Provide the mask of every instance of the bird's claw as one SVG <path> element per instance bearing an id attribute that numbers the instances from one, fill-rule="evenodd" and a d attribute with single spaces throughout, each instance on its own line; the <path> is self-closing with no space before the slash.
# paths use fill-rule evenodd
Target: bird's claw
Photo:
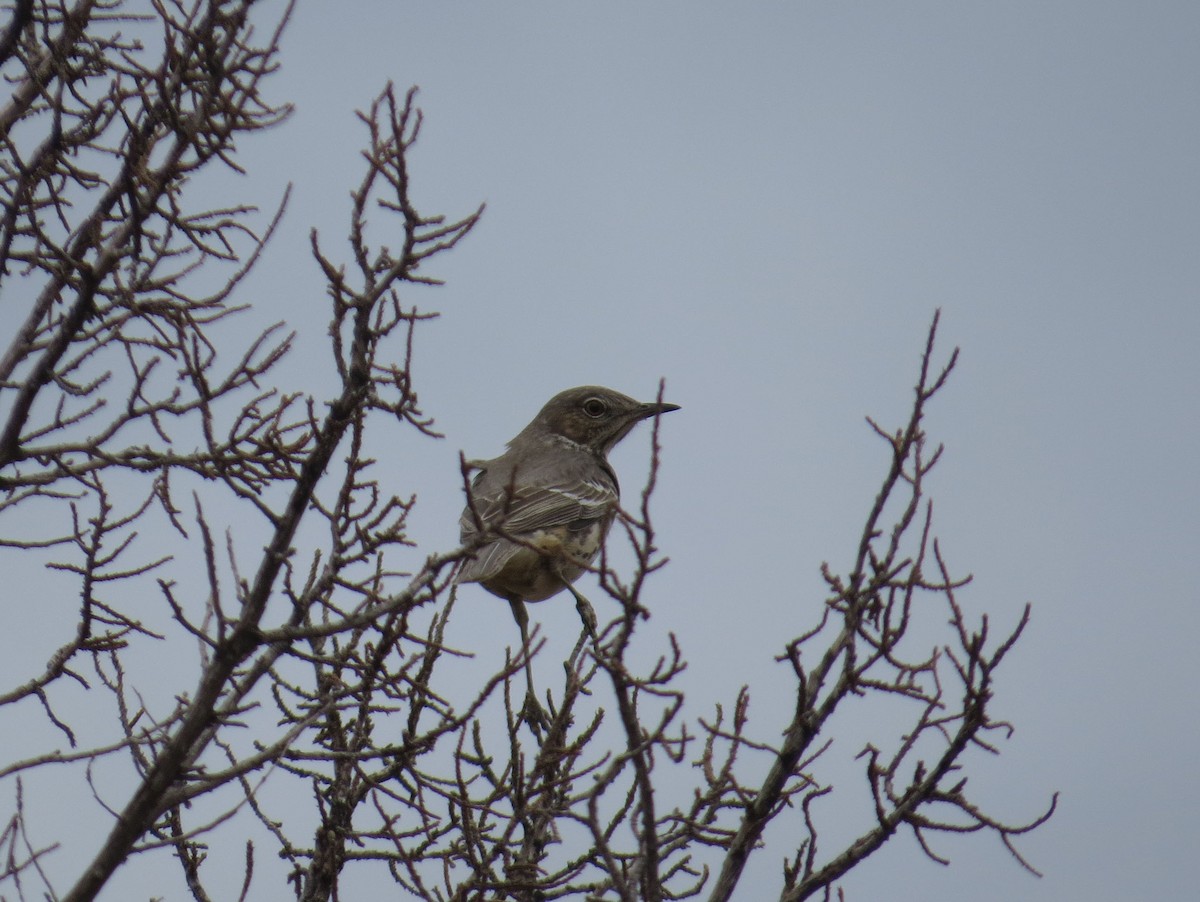
<path id="1" fill-rule="evenodd" d="M 598 622 L 594 610 L 588 601 L 582 595 L 576 594 L 576 606 L 586 632 L 593 642 L 596 642 L 598 634 L 597 627 Z"/>
<path id="2" fill-rule="evenodd" d="M 536 698 L 531 689 L 527 694 L 519 716 L 540 741 L 542 733 L 548 729 L 550 722 L 549 715 Z"/>

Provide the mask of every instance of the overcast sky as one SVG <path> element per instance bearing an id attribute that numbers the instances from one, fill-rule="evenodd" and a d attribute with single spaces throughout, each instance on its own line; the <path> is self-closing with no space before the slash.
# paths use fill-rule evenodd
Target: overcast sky
<path id="1" fill-rule="evenodd" d="M 1006 626 L 1032 601 L 1033 625 L 999 678 L 997 710 L 1018 728 L 998 761 L 976 759 L 978 791 L 997 815 L 1021 820 L 1061 789 L 1059 815 L 1020 846 L 1046 877 L 1029 877 L 990 836 L 940 846 L 955 860 L 949 870 L 925 861 L 907 837 L 859 869 L 846 884 L 852 899 L 897 898 L 896 887 L 920 880 L 922 898 L 993 900 L 1184 898 L 1193 891 L 1200 797 L 1196 635 L 1200 634 L 1195 545 L 1200 535 L 1200 7 L 1190 3 L 429 3 L 299 4 L 275 90 L 298 103 L 281 155 L 278 135 L 244 145 L 256 186 L 297 185 L 288 228 L 259 275 L 279 296 L 313 298 L 314 267 L 298 264 L 310 224 L 338 236 L 364 133 L 352 115 L 387 81 L 418 86 L 427 121 L 413 170 L 422 209 L 460 216 L 486 200 L 485 220 L 457 252 L 434 267 L 449 284 L 421 301 L 444 314 L 417 341 L 418 387 L 448 440 L 398 457 L 397 484 L 421 493 L 418 521 L 429 544 L 452 545 L 459 502 L 453 456 L 493 456 L 553 392 L 595 382 L 648 399 L 665 376 L 668 398 L 685 408 L 664 422 L 664 465 L 656 509 L 660 543 L 673 562 L 652 586 L 655 629 L 679 633 L 699 685 L 728 700 L 730 672 L 751 683 L 765 735 L 786 708 L 787 671 L 773 662 L 780 637 L 814 621 L 821 604 L 820 562 L 843 567 L 888 459 L 862 419 L 901 422 L 933 309 L 943 309 L 942 348 L 962 347 L 961 365 L 927 425 L 948 452 L 933 482 L 938 533 L 953 567 L 976 576 L 964 604 Z M 644 433 L 614 455 L 627 487 L 638 486 L 646 453 Z M 546 629 L 574 630 L 570 603 L 535 608 Z M 763 893 L 776 885 L 783 846 L 757 870 Z M 450 473 L 444 484 L 404 485 L 410 472 Z M 480 592 L 480 615 L 510 627 Z"/>
<path id="2" fill-rule="evenodd" d="M 655 509 L 659 543 L 672 562 L 650 586 L 653 629 L 680 635 L 695 702 L 729 701 L 739 682 L 751 682 L 760 736 L 777 736 L 791 693 L 788 668 L 773 662 L 784 640 L 816 622 L 823 600 L 820 563 L 845 568 L 889 457 L 862 418 L 901 424 L 933 310 L 942 308 L 941 353 L 961 347 L 961 364 L 926 425 L 948 449 L 932 483 L 937 530 L 952 568 L 976 577 L 962 604 L 1008 628 L 1032 601 L 1033 624 L 999 675 L 995 711 L 1017 727 L 999 759 L 972 758 L 972 786 L 997 817 L 1032 818 L 1061 790 L 1058 816 L 1019 846 L 1045 878 L 1032 878 L 988 835 L 935 846 L 954 860 L 950 869 L 926 861 L 910 838 L 899 838 L 845 881 L 850 900 L 904 898 L 897 886 L 920 886 L 919 898 L 988 902 L 1191 898 L 1200 836 L 1197 543 L 1200 522 L 1200 6 L 1190 2 L 1090 3 L 299 3 L 270 94 L 298 105 L 290 122 L 241 146 L 251 192 L 264 200 L 296 185 L 285 227 L 247 288 L 265 319 L 287 318 L 303 332 L 292 370 L 328 365 L 319 274 L 307 255 L 308 228 L 341 242 L 349 189 L 360 180 L 364 131 L 354 115 L 388 82 L 418 86 L 427 123 L 411 164 L 421 210 L 460 216 L 487 202 L 478 230 L 430 270 L 449 284 L 415 298 L 443 316 L 420 330 L 416 347 L 417 388 L 446 441 L 405 440 L 394 448 L 396 492 L 418 492 L 417 532 L 427 551 L 454 546 L 461 503 L 456 456 L 493 457 L 554 392 L 594 382 L 649 400 L 661 376 L 680 412 L 663 421 L 663 466 Z M 644 429 L 613 456 L 628 493 L 640 485 L 648 450 Z M 773 894 L 791 837 L 759 854 L 753 891 Z M 507 607 L 479 591 L 472 601 L 489 631 L 515 643 Z M 531 611 L 549 633 L 578 629 L 569 598 Z"/>

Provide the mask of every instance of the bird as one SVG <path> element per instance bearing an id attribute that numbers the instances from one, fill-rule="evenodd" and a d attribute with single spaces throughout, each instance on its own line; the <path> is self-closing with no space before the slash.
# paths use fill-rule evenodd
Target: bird
<path id="1" fill-rule="evenodd" d="M 618 478 L 606 455 L 642 420 L 681 408 L 661 401 L 643 403 L 614 390 L 598 386 L 582 386 L 563 391 L 551 398 L 531 422 L 507 444 L 505 453 L 493 459 L 467 461 L 467 469 L 475 471 L 467 490 L 468 500 L 460 518 L 460 535 L 463 546 L 478 546 L 456 574 L 456 583 L 476 582 L 492 594 L 508 601 L 528 655 L 528 616 L 524 603 L 546 600 L 568 589 L 575 598 L 585 625 L 594 638 L 594 613 L 572 584 L 586 571 L 598 554 L 617 513 L 620 491 Z M 535 696 L 527 661 L 526 719 L 534 730 L 546 719 Z"/>

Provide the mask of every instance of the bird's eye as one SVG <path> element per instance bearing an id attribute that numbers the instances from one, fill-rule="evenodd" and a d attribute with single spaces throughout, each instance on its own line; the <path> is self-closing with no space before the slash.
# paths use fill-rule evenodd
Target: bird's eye
<path id="1" fill-rule="evenodd" d="M 583 410 L 589 417 L 596 418 L 604 416 L 608 410 L 608 406 L 603 400 L 593 397 L 585 401 L 583 405 Z"/>

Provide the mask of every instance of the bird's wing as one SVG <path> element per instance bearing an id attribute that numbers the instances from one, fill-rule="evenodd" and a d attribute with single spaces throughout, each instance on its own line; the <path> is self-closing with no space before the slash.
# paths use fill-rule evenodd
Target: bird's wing
<path id="1" fill-rule="evenodd" d="M 481 463 L 470 487 L 470 503 L 464 510 L 460 519 L 461 540 L 466 545 L 478 537 L 481 524 L 484 531 L 498 530 L 513 536 L 533 538 L 537 532 L 551 527 L 601 519 L 611 515 L 619 496 L 614 477 L 610 478 L 610 471 L 572 462 L 564 466 L 529 466 L 532 482 L 524 482 L 519 467 L 515 472 L 509 461 L 498 459 Z M 460 582 L 485 581 L 503 570 L 508 561 L 526 546 L 501 536 L 496 536 L 465 562 L 458 576 Z"/>
<path id="2" fill-rule="evenodd" d="M 471 558 L 464 560 L 455 580 L 461 583 L 472 582 L 485 582 L 500 573 L 513 556 L 524 547 L 505 539 L 497 539 L 484 547 Z"/>
<path id="3" fill-rule="evenodd" d="M 499 529 L 515 535 L 529 534 L 545 528 L 586 520 L 599 519 L 608 515 L 618 500 L 617 490 L 606 479 L 581 477 L 567 472 L 552 474 L 552 478 L 534 485 L 520 483 L 511 484 L 494 477 L 485 469 L 476 475 L 471 486 L 471 504 L 463 512 L 460 523 L 463 541 L 470 541 L 477 533 L 476 515 L 485 529 Z"/>

